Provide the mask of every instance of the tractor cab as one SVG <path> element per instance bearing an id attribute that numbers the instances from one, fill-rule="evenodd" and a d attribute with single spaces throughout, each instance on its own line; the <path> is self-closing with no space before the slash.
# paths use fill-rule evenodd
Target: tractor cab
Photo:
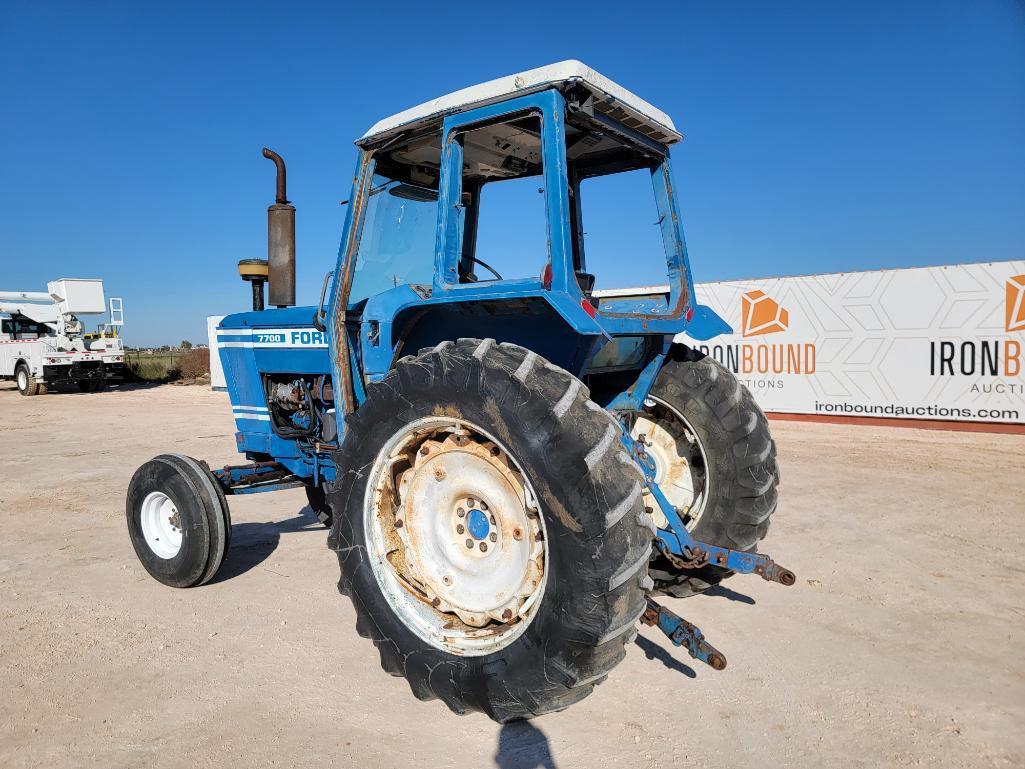
<path id="1" fill-rule="evenodd" d="M 332 309 L 344 307 L 345 329 L 333 328 L 335 357 L 343 366 L 355 362 L 368 382 L 383 378 L 397 358 L 452 337 L 454 329 L 472 328 L 475 335 L 524 345 L 575 374 L 603 383 L 607 372 L 639 371 L 681 332 L 706 339 L 730 328 L 706 309 L 696 308 L 668 148 L 682 138 L 669 116 L 579 62 L 567 61 L 467 88 L 378 122 L 359 141 L 359 165 L 341 247 Z M 356 403 L 363 399 L 362 382 L 353 381 Z M 610 397 L 624 379 L 618 375 L 607 389 Z M 340 369 L 339 381 L 360 379 Z"/>

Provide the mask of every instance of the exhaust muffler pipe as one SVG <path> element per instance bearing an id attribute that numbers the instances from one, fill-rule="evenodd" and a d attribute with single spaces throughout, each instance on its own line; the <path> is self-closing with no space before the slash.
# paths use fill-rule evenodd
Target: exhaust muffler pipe
<path id="1" fill-rule="evenodd" d="M 268 268 L 269 304 L 281 308 L 295 305 L 295 208 L 286 198 L 286 169 L 282 157 L 266 147 L 262 151 L 263 156 L 273 161 L 276 167 L 276 202 L 268 208 Z"/>

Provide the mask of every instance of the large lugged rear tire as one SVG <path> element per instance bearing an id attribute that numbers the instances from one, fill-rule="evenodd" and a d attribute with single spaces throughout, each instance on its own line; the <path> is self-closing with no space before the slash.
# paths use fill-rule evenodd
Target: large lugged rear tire
<path id="1" fill-rule="evenodd" d="M 479 710 L 500 723 L 563 709 L 585 697 L 624 656 L 651 584 L 646 572 L 655 529 L 641 502 L 641 473 L 622 447 L 619 427 L 609 413 L 589 400 L 587 388 L 575 377 L 519 346 L 463 338 L 401 359 L 384 380 L 370 387 L 368 400 L 348 418 L 344 442 L 336 454 L 338 478 L 329 497 L 335 515 L 328 546 L 337 551 L 341 569 L 340 591 L 351 598 L 357 613 L 357 632 L 375 642 L 385 671 L 406 678 L 415 696 L 423 700 L 439 698 L 456 714 Z M 523 526 L 506 527 L 509 512 L 500 504 L 482 504 L 487 494 L 462 491 L 455 498 L 468 503 L 449 513 L 444 504 L 411 510 L 417 496 L 490 473 L 518 482 L 526 508 L 527 540 L 532 543 L 534 593 L 499 623 L 460 608 L 445 590 L 414 582 L 407 562 L 423 558 L 425 574 L 431 565 L 421 551 L 406 544 L 418 519 L 439 546 L 436 560 L 456 569 L 461 558 L 499 556 L 524 538 Z M 443 581 L 455 591 L 463 572 L 447 572 Z M 418 474 L 417 467 L 430 468 L 431 457 L 450 463 Z M 401 477 L 382 497 L 380 481 Z M 403 456 L 404 436 L 412 436 L 414 450 Z M 448 526 L 459 533 L 449 555 Z"/>
<path id="2" fill-rule="evenodd" d="M 673 345 L 669 358 L 651 390 L 648 417 L 661 422 L 677 421 L 687 426 L 685 432 L 697 438 L 706 472 L 703 504 L 689 529 L 697 540 L 737 550 L 753 551 L 768 531 L 770 517 L 776 509 L 779 475 L 775 444 L 770 435 L 766 417 L 749 392 L 732 373 L 713 358 L 682 345 Z M 658 592 L 678 597 L 686 597 L 706 590 L 731 575 L 730 571 L 710 565 L 698 569 L 676 570 L 662 555 L 652 559 L 650 572 Z"/>

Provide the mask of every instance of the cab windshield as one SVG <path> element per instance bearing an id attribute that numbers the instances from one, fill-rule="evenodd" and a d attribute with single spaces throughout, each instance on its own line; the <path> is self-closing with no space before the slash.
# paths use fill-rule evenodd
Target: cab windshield
<path id="1" fill-rule="evenodd" d="M 389 289 L 406 284 L 430 286 L 433 282 L 435 245 L 438 214 L 438 183 L 440 160 L 440 142 L 427 139 L 403 145 L 377 157 L 368 193 L 349 302 L 352 305 Z"/>

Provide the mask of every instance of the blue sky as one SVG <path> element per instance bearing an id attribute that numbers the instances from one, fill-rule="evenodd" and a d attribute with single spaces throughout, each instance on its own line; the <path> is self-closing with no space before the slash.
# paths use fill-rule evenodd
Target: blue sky
<path id="1" fill-rule="evenodd" d="M 964 2 L 573 4 L 574 11 L 535 6 L 380 3 L 345 9 L 341 4 L 16 2 L 0 2 L 0 169 L 0 289 L 40 290 L 54 277 L 104 277 L 109 294 L 125 297 L 128 343 L 157 344 L 205 337 L 205 315 L 247 309 L 248 292 L 235 273 L 238 258 L 266 256 L 265 210 L 272 197 L 272 166 L 258 154 L 264 144 L 281 152 L 289 165 L 289 196 L 297 206 L 299 302 L 314 303 L 323 274 L 334 262 L 355 155 L 352 141 L 379 118 L 468 84 L 566 58 L 581 59 L 669 112 L 686 138 L 672 153 L 695 280 L 1025 258 L 1025 5 L 1015 0 Z"/>

